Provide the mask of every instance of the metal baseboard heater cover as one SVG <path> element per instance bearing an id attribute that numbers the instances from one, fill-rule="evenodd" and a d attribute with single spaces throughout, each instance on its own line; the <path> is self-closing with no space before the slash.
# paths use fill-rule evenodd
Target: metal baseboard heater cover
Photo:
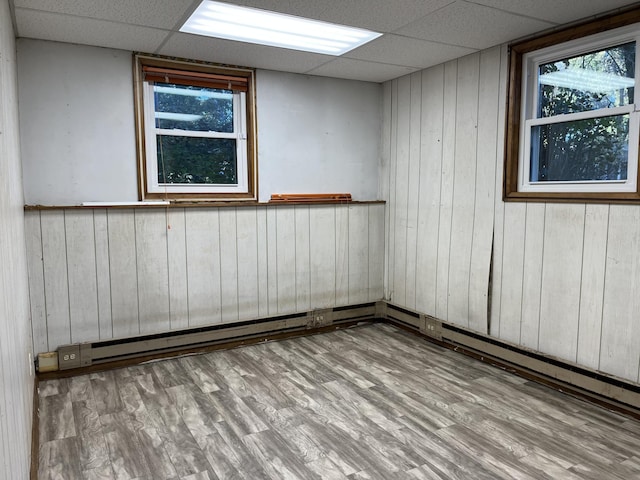
<path id="1" fill-rule="evenodd" d="M 529 372 L 536 377 L 573 387 L 575 392 L 596 401 L 600 401 L 614 407 L 640 414 L 640 385 L 568 362 L 551 356 L 459 327 L 420 313 L 411 311 L 388 303 L 385 308 L 385 318 L 393 323 L 402 325 L 447 346 L 468 351 L 490 363 L 494 361 L 498 364 L 522 372 Z"/>
<path id="2" fill-rule="evenodd" d="M 167 354 L 184 350 L 212 346 L 218 344 L 249 340 L 271 335 L 335 326 L 356 321 L 371 321 L 376 319 L 376 302 L 354 306 L 319 309 L 301 313 L 226 324 L 220 324 L 184 330 L 102 341 L 88 342 L 66 345 L 58 347 L 59 370 L 66 370 L 146 356 Z"/>

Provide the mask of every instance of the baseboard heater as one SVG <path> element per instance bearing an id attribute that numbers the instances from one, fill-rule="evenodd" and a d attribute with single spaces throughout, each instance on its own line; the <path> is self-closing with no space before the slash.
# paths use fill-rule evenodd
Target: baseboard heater
<path id="1" fill-rule="evenodd" d="M 543 354 L 453 325 L 429 316 L 386 303 L 381 316 L 391 323 L 422 335 L 442 345 L 471 355 L 482 360 L 510 370 L 561 390 L 577 395 L 615 410 L 622 411 L 640 419 L 640 385 Z"/>
<path id="2" fill-rule="evenodd" d="M 375 320 L 380 307 L 377 302 L 344 307 L 318 309 L 301 313 L 233 323 L 207 326 L 197 328 L 102 341 L 80 343 L 61 346 L 57 349 L 59 370 L 66 370 L 89 367 L 100 364 L 110 363 L 144 357 L 161 356 L 183 351 L 202 349 L 220 344 L 230 344 L 234 342 L 248 342 L 277 335 L 301 333 L 329 328 L 338 328 L 342 325 Z"/>

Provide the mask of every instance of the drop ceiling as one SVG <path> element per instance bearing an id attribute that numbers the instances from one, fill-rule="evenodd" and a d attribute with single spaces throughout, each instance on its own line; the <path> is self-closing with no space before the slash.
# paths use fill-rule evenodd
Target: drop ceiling
<path id="1" fill-rule="evenodd" d="M 32 38 L 136 51 L 273 70 L 376 82 L 382 82 L 477 51 L 569 23 L 635 4 L 637 0 L 291 0 L 236 0 L 231 3 L 364 28 L 382 32 L 383 36 L 340 57 L 317 54 L 197 36 L 179 32 L 179 28 L 199 4 L 201 0 L 13 0 L 18 37 Z"/>

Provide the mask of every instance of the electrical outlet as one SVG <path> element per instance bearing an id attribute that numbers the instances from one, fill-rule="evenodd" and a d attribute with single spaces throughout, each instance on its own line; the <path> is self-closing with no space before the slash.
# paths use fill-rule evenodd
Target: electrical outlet
<path id="1" fill-rule="evenodd" d="M 330 325 L 333 323 L 332 314 L 333 313 L 331 309 L 323 309 L 321 310 L 316 310 L 308 313 L 307 328 L 311 329 L 318 328 Z"/>
<path id="2" fill-rule="evenodd" d="M 75 368 L 80 368 L 80 357 L 79 344 L 70 345 L 59 347 L 58 352 L 59 363 L 59 367 L 61 370 Z"/>
<path id="3" fill-rule="evenodd" d="M 442 322 L 432 317 L 427 315 L 421 314 L 420 316 L 421 324 L 420 328 L 421 332 L 425 334 L 430 337 L 434 338 L 438 340 L 442 340 Z"/>

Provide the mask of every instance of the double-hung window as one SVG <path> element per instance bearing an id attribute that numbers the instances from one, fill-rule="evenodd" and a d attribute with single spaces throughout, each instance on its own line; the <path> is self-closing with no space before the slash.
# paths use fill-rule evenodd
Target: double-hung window
<path id="1" fill-rule="evenodd" d="M 223 200 L 255 199 L 255 170 L 253 132 L 253 71 L 171 61 L 136 55 L 136 94 L 140 183 L 141 199 L 147 198 Z"/>
<path id="2" fill-rule="evenodd" d="M 640 24 L 634 24 L 580 37 L 575 30 L 558 33 L 512 46 L 508 114 L 505 181 L 505 198 L 518 200 L 635 201 L 640 199 L 638 192 L 638 149 L 640 126 L 640 113 L 637 109 L 638 66 L 636 61 L 640 37 Z M 598 31 L 596 23 L 580 27 L 585 32 Z"/>

